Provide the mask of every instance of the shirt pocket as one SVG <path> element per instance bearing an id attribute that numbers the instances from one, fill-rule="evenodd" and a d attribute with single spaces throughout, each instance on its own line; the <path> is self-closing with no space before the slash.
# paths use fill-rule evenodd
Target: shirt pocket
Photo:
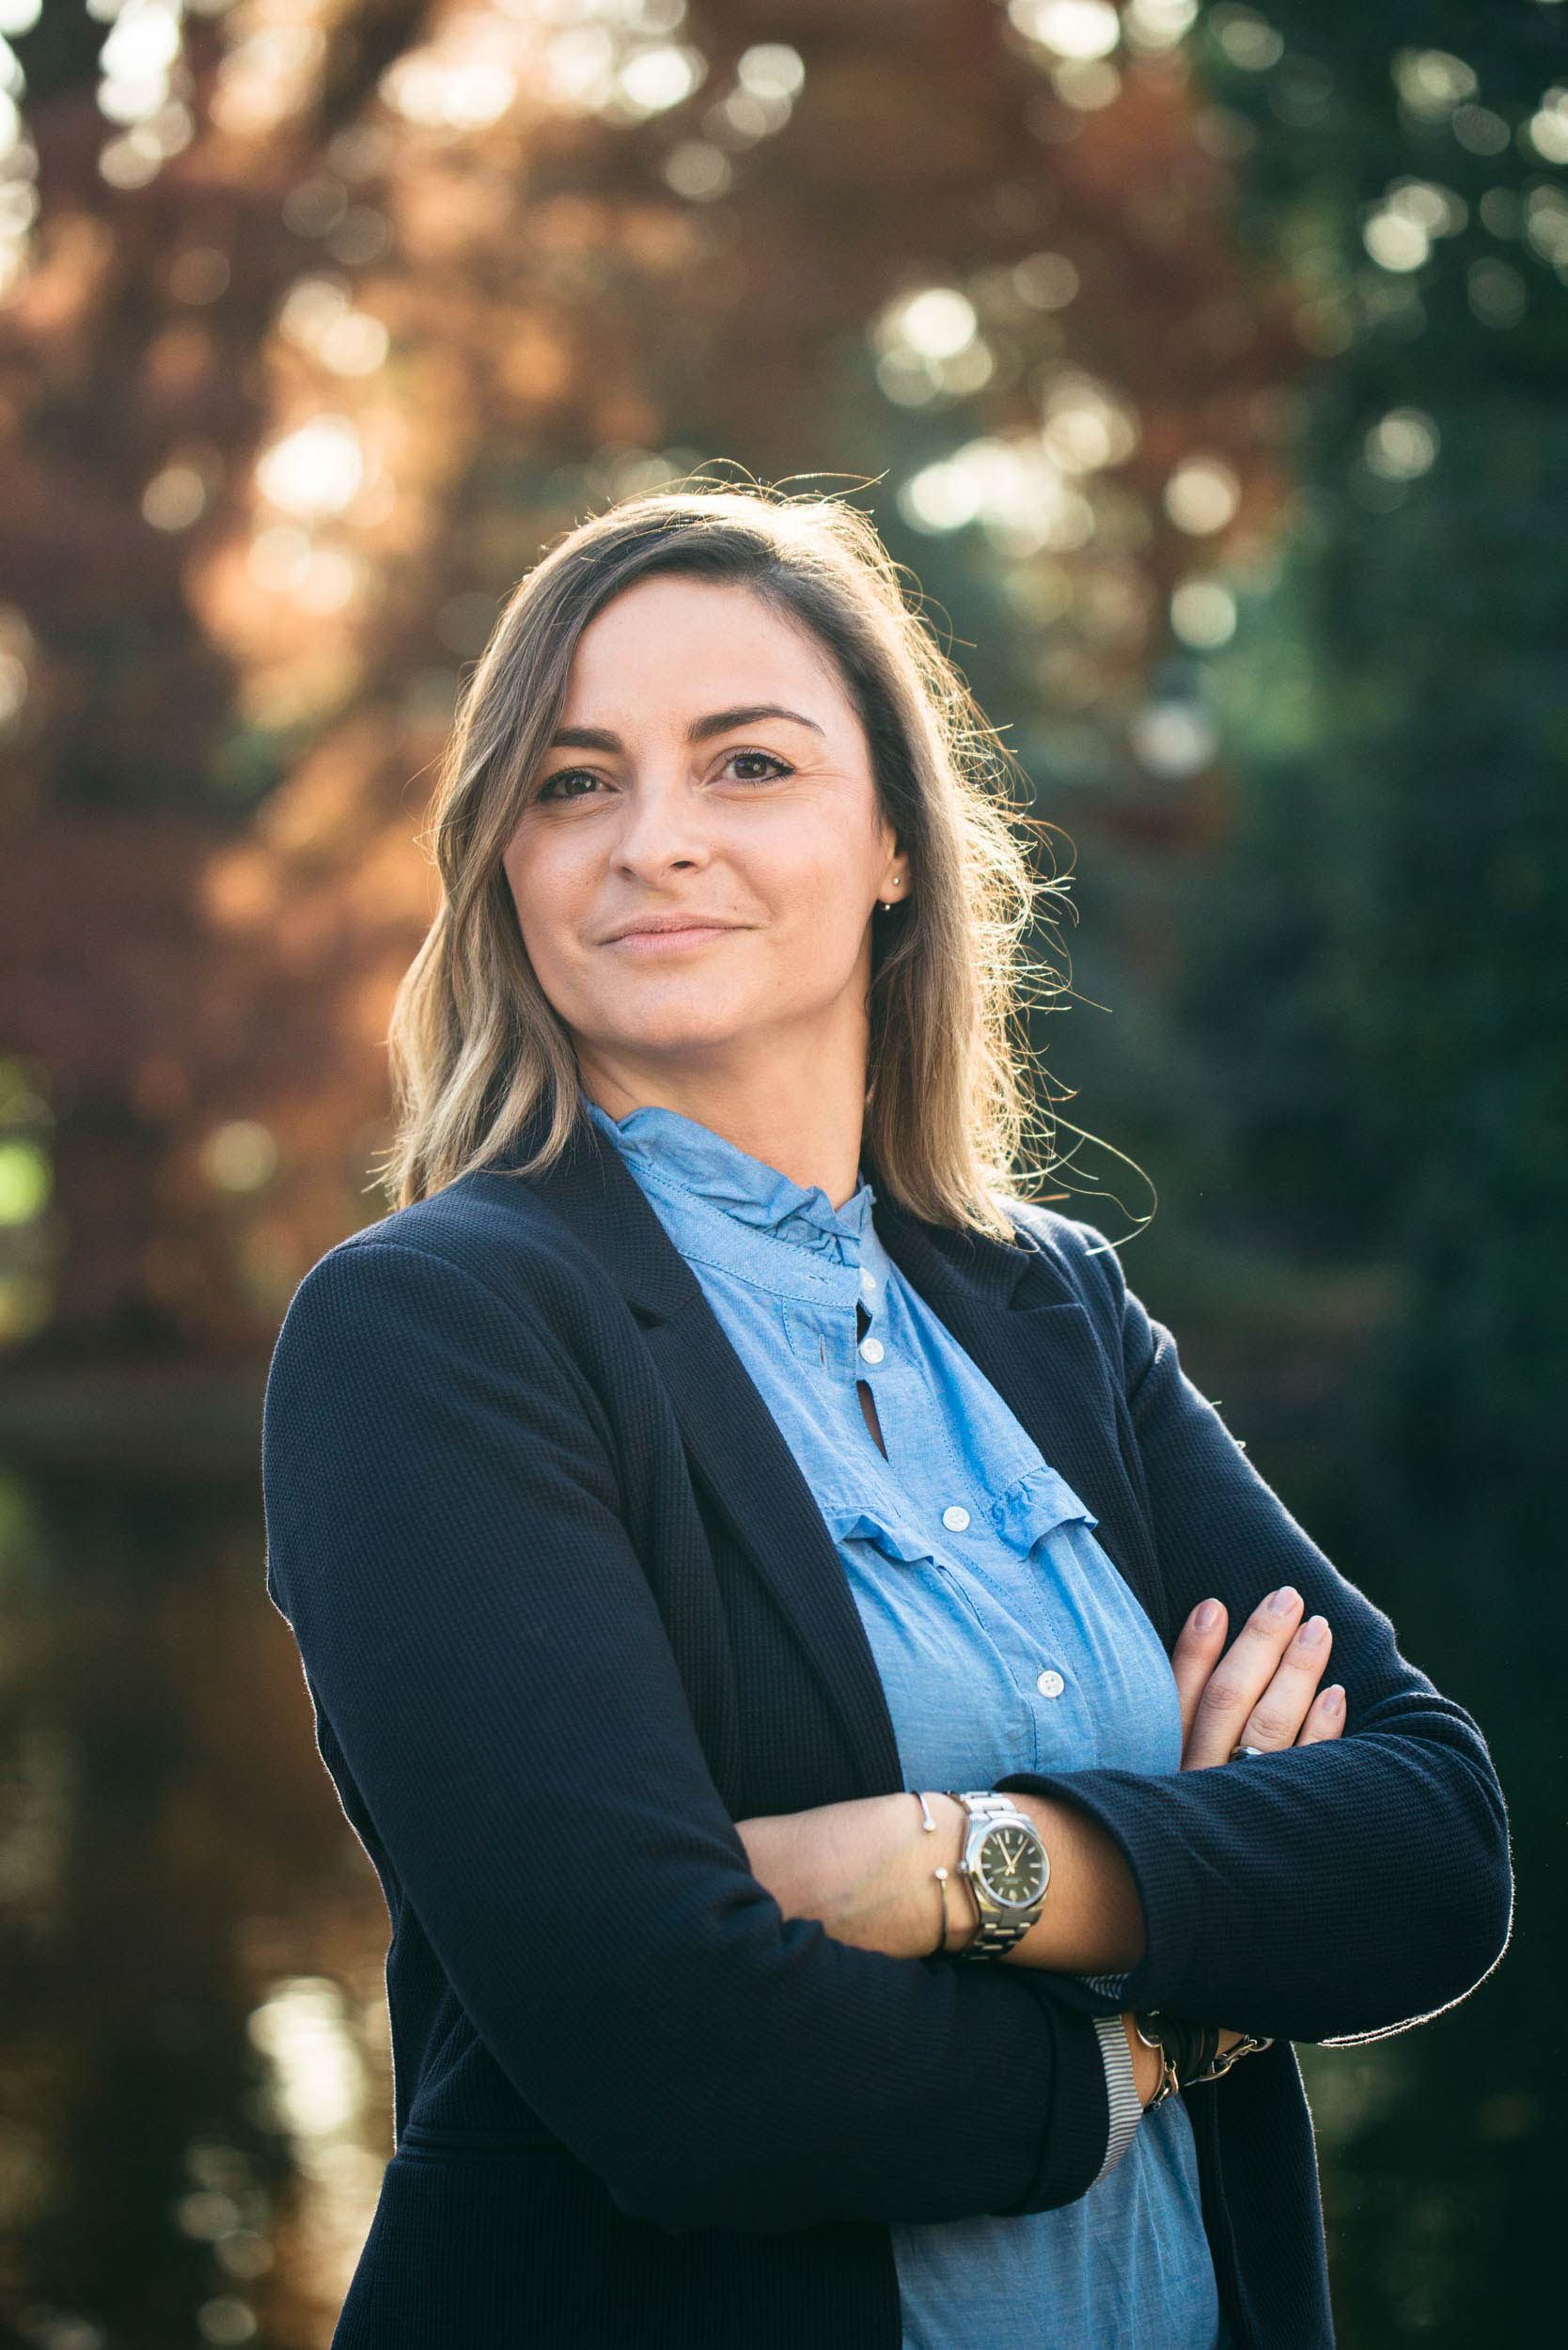
<path id="1" fill-rule="evenodd" d="M 934 1544 L 909 1517 L 877 1501 L 829 1503 L 823 1512 L 842 1559 L 881 1679 L 907 1785 L 959 1790 L 988 1786 L 1010 1771 L 1039 1769 L 1040 1758 L 1032 1688 L 1032 1642 L 979 1578 L 936 1554 Z"/>

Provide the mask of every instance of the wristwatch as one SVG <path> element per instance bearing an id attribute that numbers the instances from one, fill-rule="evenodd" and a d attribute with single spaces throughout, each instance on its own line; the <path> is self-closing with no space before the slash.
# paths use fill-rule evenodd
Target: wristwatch
<path id="1" fill-rule="evenodd" d="M 973 1893 L 980 1918 L 980 1931 L 959 1954 L 967 1957 L 989 1957 L 1011 1949 L 1037 1920 L 1044 1904 L 1050 1873 L 1050 1860 L 1037 1827 L 1005 1794 L 986 1790 L 972 1792 L 946 1791 L 965 1809 L 969 1824 L 958 1869 Z"/>

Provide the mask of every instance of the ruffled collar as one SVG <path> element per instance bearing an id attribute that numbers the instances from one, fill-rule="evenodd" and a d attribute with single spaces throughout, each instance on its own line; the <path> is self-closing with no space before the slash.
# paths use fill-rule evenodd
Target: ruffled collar
<path id="1" fill-rule="evenodd" d="M 583 1108 L 627 1159 L 660 1188 L 693 1195 L 742 1224 L 834 1262 L 858 1265 L 870 1226 L 875 1192 L 866 1180 L 842 1206 L 835 1210 L 823 1187 L 801 1185 L 697 1120 L 662 1106 L 641 1106 L 618 1121 L 584 1093 Z"/>

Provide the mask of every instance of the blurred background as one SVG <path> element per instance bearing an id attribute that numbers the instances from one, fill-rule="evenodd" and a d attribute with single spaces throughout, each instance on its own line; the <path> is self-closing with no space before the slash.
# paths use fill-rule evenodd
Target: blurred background
<path id="1" fill-rule="evenodd" d="M 1069 1209 L 1124 1237 L 1127 1274 L 1294 1514 L 1397 1623 L 1403 1651 L 1482 1721 L 1511 1803 L 1520 1890 L 1512 1950 L 1464 2006 L 1383 2043 L 1302 2053 L 1316 2119 L 1341 2341 L 1354 2349 L 1534 2340 L 1553 2305 L 1561 2091 L 1561 1440 L 1568 734 L 1568 7 L 1558 0 L 0 0 L 0 2343 L 42 2350 L 326 2345 L 391 2145 L 380 1894 L 315 1756 L 298 1658 L 264 1595 L 258 1421 L 268 1351 L 294 1285 L 325 1247 L 384 1210 L 371 1164 L 389 1137 L 384 1039 L 391 994 L 435 902 L 416 833 L 460 684 L 510 590 L 557 534 L 617 497 L 702 470 L 852 495 L 871 513 L 1025 771 L 1071 893 L 1072 990 L 1040 1024 L 1062 1116 Z"/>

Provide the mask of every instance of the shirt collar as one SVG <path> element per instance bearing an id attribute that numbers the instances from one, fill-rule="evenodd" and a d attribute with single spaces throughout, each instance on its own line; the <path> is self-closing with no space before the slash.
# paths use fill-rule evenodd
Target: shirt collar
<path id="1" fill-rule="evenodd" d="M 859 1268 L 868 1260 L 880 1264 L 882 1255 L 870 1216 L 876 1194 L 868 1180 L 837 1210 L 822 1186 L 804 1186 L 693 1119 L 659 1105 L 642 1106 L 618 1121 L 584 1093 L 581 1097 L 585 1111 L 616 1146 L 635 1177 L 680 1222 L 677 1243 L 683 1250 L 764 1279 L 764 1284 L 820 1300 L 852 1303 L 859 1289 Z"/>

